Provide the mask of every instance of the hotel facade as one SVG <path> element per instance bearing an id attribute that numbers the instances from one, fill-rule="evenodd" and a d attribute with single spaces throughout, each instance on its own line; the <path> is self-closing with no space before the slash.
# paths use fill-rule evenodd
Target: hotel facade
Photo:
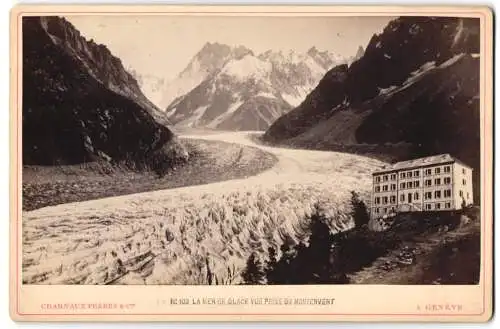
<path id="1" fill-rule="evenodd" d="M 370 212 L 371 218 L 379 218 L 384 216 L 401 212 L 424 211 L 440 211 L 461 209 L 463 205 L 469 205 L 473 203 L 472 174 L 473 169 L 447 154 L 438 155 L 405 161 L 386 166 L 373 173 L 373 185 Z"/>

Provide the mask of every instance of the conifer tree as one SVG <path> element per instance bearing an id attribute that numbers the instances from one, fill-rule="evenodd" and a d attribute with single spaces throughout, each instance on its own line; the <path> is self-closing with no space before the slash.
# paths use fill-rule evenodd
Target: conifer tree
<path id="1" fill-rule="evenodd" d="M 264 281 L 264 275 L 261 261 L 260 260 L 255 253 L 252 253 L 247 261 L 246 267 L 242 274 L 243 279 L 245 284 L 249 285 L 253 285 L 262 284 Z"/>

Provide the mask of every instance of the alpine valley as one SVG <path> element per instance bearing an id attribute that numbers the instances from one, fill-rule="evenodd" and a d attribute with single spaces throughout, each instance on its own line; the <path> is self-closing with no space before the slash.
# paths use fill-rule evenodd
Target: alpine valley
<path id="1" fill-rule="evenodd" d="M 267 51 L 258 55 L 244 46 L 232 47 L 217 43 L 207 43 L 180 74 L 175 83 L 177 96 L 166 109 L 166 114 L 169 121 L 179 127 L 203 127 L 222 130 L 265 130 L 278 118 L 300 104 L 305 97 L 317 84 L 325 73 L 334 66 L 351 62 L 355 58 L 343 58 L 329 51 L 319 51 L 315 46 L 303 54 L 292 51 Z M 360 57 L 364 50 L 360 48 L 356 56 Z"/>

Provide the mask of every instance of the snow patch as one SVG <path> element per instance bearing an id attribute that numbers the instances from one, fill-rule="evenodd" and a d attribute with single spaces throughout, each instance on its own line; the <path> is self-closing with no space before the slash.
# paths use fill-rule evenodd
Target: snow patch
<path id="1" fill-rule="evenodd" d="M 417 80 L 424 74 L 431 70 L 435 68 L 435 61 L 431 61 L 425 63 L 419 67 L 420 68 L 416 70 L 412 72 L 411 71 L 409 78 L 402 84 L 404 85 L 402 86 L 411 84 Z"/>
<path id="2" fill-rule="evenodd" d="M 230 105 L 230 107 L 222 114 L 217 117 L 208 124 L 207 127 L 212 128 L 217 128 L 218 125 L 230 117 L 243 103 L 243 101 L 238 100 Z"/>
<path id="3" fill-rule="evenodd" d="M 246 55 L 246 56 L 239 60 L 232 60 L 227 63 L 222 69 L 221 74 L 223 74 L 234 77 L 239 80 L 246 80 L 250 78 L 263 79 L 267 77 L 271 71 L 272 67 L 271 63 L 263 61 L 254 56 L 250 55 Z"/>
<path id="4" fill-rule="evenodd" d="M 299 105 L 300 105 L 307 95 L 307 93 L 299 92 L 298 91 L 297 95 L 287 94 L 286 93 L 282 94 L 282 98 L 289 104 L 294 107 L 296 107 Z"/>
<path id="5" fill-rule="evenodd" d="M 204 105 L 206 106 L 201 106 L 197 108 L 189 118 L 185 120 L 178 123 L 179 126 L 184 127 L 195 127 L 199 125 L 201 120 L 201 119 L 206 111 L 208 109 L 209 105 Z"/>
<path id="6" fill-rule="evenodd" d="M 162 98 L 160 104 L 160 108 L 165 108 L 173 105 L 172 102 L 177 98 L 186 94 L 200 84 L 204 80 L 206 76 L 203 72 L 199 72 L 196 74 L 190 75 L 186 75 L 182 77 L 179 77 L 169 82 L 166 89 L 162 92 Z"/>
<path id="7" fill-rule="evenodd" d="M 390 93 L 398 88 L 397 86 L 391 86 L 387 88 L 378 88 L 379 90 L 379 95 L 385 95 Z"/>
<path id="8" fill-rule="evenodd" d="M 456 55 L 451 58 L 443 63 L 438 67 L 442 68 L 445 68 L 450 66 L 455 63 L 461 58 L 465 55 L 463 54 L 460 54 Z"/>
<path id="9" fill-rule="evenodd" d="M 177 110 L 177 108 L 175 107 L 170 110 L 166 112 L 167 117 L 169 117 L 173 115 L 174 115 Z"/>
<path id="10" fill-rule="evenodd" d="M 276 98 L 276 96 L 271 93 L 267 92 L 260 92 L 255 96 L 258 97 L 274 98 Z"/>

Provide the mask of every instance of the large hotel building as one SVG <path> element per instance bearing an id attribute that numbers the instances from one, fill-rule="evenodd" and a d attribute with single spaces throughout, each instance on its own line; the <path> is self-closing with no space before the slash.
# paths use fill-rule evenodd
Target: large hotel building
<path id="1" fill-rule="evenodd" d="M 385 167 L 373 173 L 373 186 L 370 213 L 372 219 L 399 212 L 422 211 L 438 211 L 459 209 L 464 205 L 473 204 L 472 175 L 472 168 L 462 163 L 448 154 L 438 155 L 399 162 Z"/>

